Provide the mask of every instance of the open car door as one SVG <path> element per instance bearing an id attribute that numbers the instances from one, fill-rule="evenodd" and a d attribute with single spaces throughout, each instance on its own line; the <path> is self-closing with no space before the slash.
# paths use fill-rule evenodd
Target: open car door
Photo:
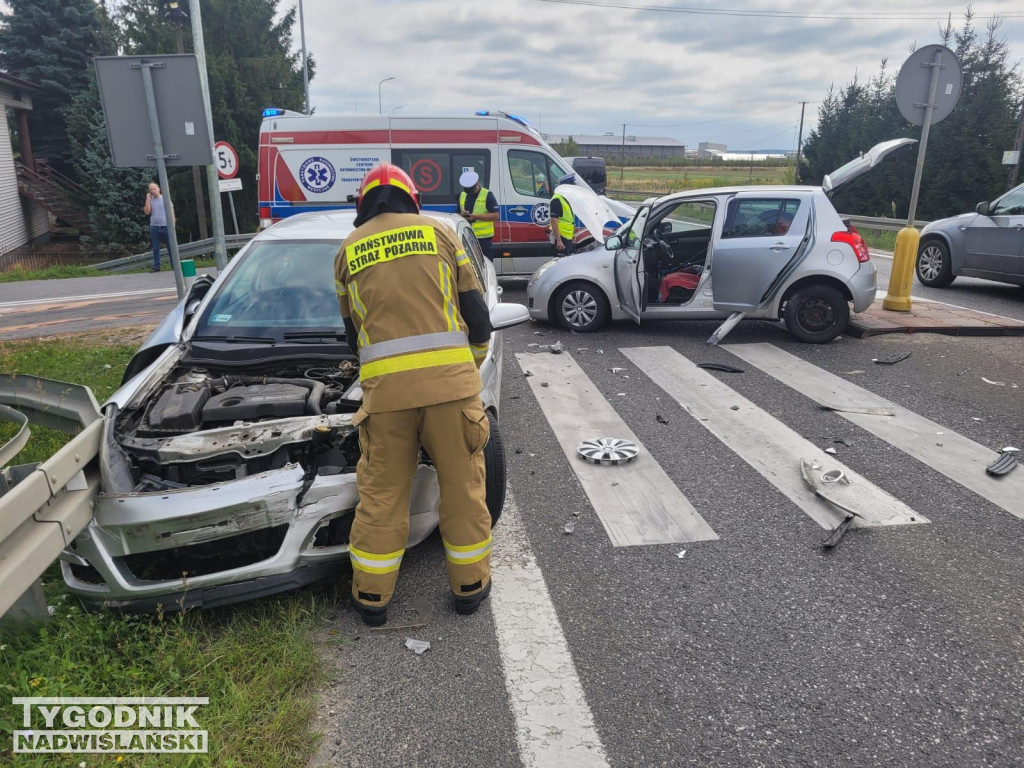
<path id="1" fill-rule="evenodd" d="M 884 158 L 897 149 L 912 144 L 917 143 L 917 139 L 901 138 L 879 143 L 858 157 L 825 176 L 822 182 L 822 189 L 830 195 L 838 187 L 862 175 L 876 166 Z"/>
<path id="2" fill-rule="evenodd" d="M 713 307 L 731 313 L 752 311 L 769 298 L 784 278 L 804 258 L 811 228 L 813 190 L 778 190 L 769 188 L 764 192 L 740 192 L 728 202 L 721 233 L 713 244 L 711 268 L 713 279 Z"/>
<path id="3" fill-rule="evenodd" d="M 643 261 L 640 256 L 640 250 L 643 231 L 650 214 L 650 206 L 641 206 L 627 231 L 606 240 L 605 247 L 616 251 L 614 259 L 614 272 L 618 302 L 623 312 L 639 324 L 643 306 L 642 299 L 644 295 L 646 279 Z"/>

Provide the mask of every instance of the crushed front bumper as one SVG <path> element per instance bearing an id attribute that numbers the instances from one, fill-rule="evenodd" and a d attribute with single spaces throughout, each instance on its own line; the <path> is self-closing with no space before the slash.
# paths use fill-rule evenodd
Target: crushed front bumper
<path id="1" fill-rule="evenodd" d="M 181 607 L 221 605 L 286 590 L 328 576 L 348 563 L 347 529 L 358 500 L 355 472 L 318 476 L 309 484 L 300 465 L 291 463 L 281 468 L 232 481 L 171 491 L 100 496 L 93 520 L 61 555 L 61 568 L 69 591 L 89 601 L 136 610 L 174 609 Z M 439 492 L 434 468 L 421 464 L 415 476 L 411 501 L 409 546 L 421 542 L 438 522 Z M 333 539 L 316 534 L 331 527 Z"/>

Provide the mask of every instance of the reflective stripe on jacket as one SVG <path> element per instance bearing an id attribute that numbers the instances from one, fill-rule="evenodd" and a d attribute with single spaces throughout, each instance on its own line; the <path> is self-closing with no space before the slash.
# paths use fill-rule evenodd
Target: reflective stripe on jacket
<path id="1" fill-rule="evenodd" d="M 456 232 L 442 221 L 415 214 L 384 213 L 374 217 L 352 233 L 343 244 L 335 260 L 335 279 L 342 316 L 351 319 L 357 331 L 364 410 L 368 413 L 409 409 L 455 400 L 479 394 L 481 386 L 474 349 L 469 344 L 467 326 L 459 311 L 458 293 L 481 289 L 471 262 L 458 243 Z"/>
<path id="2" fill-rule="evenodd" d="M 562 210 L 562 214 L 557 220 L 558 231 L 562 239 L 573 240 L 575 233 L 575 217 L 571 207 L 566 199 L 559 194 L 555 194 L 551 201 L 558 200 L 561 202 Z"/>
<path id="3" fill-rule="evenodd" d="M 471 221 L 473 231 L 477 238 L 493 238 L 495 231 L 494 221 Z M 471 213 L 476 214 L 484 214 L 488 213 L 486 203 L 489 190 L 481 186 L 474 203 L 474 207 Z M 465 210 L 467 194 L 464 190 L 460 195 L 459 202 L 459 208 L 460 212 Z"/>

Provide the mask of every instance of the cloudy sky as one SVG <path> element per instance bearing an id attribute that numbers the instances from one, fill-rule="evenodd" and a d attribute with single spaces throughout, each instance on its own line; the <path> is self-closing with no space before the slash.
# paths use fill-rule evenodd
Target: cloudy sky
<path id="1" fill-rule="evenodd" d="M 317 60 L 317 74 L 311 86 L 311 102 L 321 114 L 374 113 L 378 108 L 378 80 L 389 76 L 397 79 L 383 84 L 383 110 L 401 115 L 469 114 L 480 108 L 496 108 L 524 115 L 548 133 L 620 133 L 624 121 L 630 135 L 671 135 L 691 146 L 702 140 L 723 142 L 736 149 L 795 147 L 801 100 L 808 101 L 808 124 L 813 125 L 817 107 L 831 83 L 845 84 L 857 71 L 863 76 L 875 73 L 884 57 L 897 69 L 914 44 L 937 42 L 939 21 L 952 11 L 955 25 L 966 6 L 943 4 L 942 0 L 870 0 L 867 8 L 841 0 L 574 0 L 565 3 L 540 0 L 304 0 L 307 45 Z M 1024 57 L 1024 6 L 1017 0 L 983 0 L 975 5 L 980 28 L 994 12 L 1006 16 L 1001 32 L 1010 42 L 1014 57 Z M 830 18 L 797 18 L 633 10 L 612 5 L 810 15 Z"/>

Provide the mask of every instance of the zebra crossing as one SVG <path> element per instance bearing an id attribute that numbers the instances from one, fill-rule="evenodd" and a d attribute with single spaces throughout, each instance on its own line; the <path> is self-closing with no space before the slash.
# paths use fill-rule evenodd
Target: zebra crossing
<path id="1" fill-rule="evenodd" d="M 571 355 L 517 354 L 517 360 L 540 407 L 581 486 L 614 546 L 678 543 L 718 539 L 718 535 L 628 427 L 611 402 Z M 850 527 L 881 527 L 929 524 L 929 518 L 821 448 L 670 346 L 626 347 L 618 351 L 682 410 L 752 468 L 823 529 L 834 530 L 848 515 L 815 493 L 801 474 L 801 459 L 812 463 L 816 472 L 841 471 L 843 495 L 860 514 Z M 827 409 L 1019 519 L 1024 519 L 1024 470 L 997 479 L 983 471 L 999 454 L 975 441 L 768 343 L 726 345 L 722 348 L 750 366 L 796 391 L 794 398 L 806 401 L 808 407 Z M 579 461 L 574 449 L 581 440 L 600 436 L 622 437 L 637 442 L 642 452 L 635 462 L 621 467 L 599 467 Z"/>

